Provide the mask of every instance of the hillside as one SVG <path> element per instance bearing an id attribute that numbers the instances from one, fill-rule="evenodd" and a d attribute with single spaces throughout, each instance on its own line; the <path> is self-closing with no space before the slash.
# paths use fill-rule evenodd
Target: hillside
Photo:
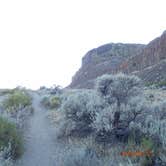
<path id="1" fill-rule="evenodd" d="M 166 73 L 166 65 L 164 59 L 166 59 L 166 31 L 161 36 L 153 40 L 147 45 L 137 44 L 128 44 L 116 43 L 118 44 L 113 43 L 107 44 L 91 50 L 82 58 L 82 65 L 80 69 L 76 73 L 73 77 L 70 85 L 68 86 L 71 88 L 92 88 L 94 79 L 104 74 L 112 74 L 120 72 L 129 73 L 134 72 L 144 80 L 146 81 L 155 82 L 158 77 L 157 81 L 166 79 L 165 77 Z"/>

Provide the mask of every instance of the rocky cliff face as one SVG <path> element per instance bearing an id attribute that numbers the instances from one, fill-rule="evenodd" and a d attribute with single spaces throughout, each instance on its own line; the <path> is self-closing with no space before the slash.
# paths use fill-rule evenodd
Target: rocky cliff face
<path id="1" fill-rule="evenodd" d="M 159 37 L 150 42 L 144 49 L 142 49 L 141 53 L 134 55 L 136 56 L 131 57 L 126 61 L 123 62 L 120 67 L 119 70 L 122 71 L 129 73 L 133 72 L 134 71 L 141 71 L 150 66 L 152 66 L 159 63 L 161 61 L 165 59 L 166 59 L 166 32 L 165 32 L 160 36 L 162 37 Z"/>
<path id="2" fill-rule="evenodd" d="M 163 78 L 161 79 L 166 79 L 166 78 L 164 78 L 166 74 L 166 68 L 164 59 L 166 59 L 166 32 L 165 32 L 161 35 L 162 36 L 157 38 L 152 41 L 147 45 L 135 44 L 126 44 L 118 43 L 116 44 L 112 43 L 101 46 L 90 51 L 83 57 L 82 61 L 82 65 L 75 75 L 72 80 L 72 82 L 69 87 L 72 88 L 92 88 L 94 84 L 93 85 L 94 81 L 97 77 L 107 73 L 108 74 L 112 74 L 120 72 L 130 73 L 134 72 L 139 75 L 142 79 L 147 80 L 148 76 L 148 72 L 153 73 L 153 68 L 156 73 L 154 77 L 149 80 L 151 81 L 155 81 L 155 77 L 157 73 L 163 73 L 161 77 Z M 162 65 L 162 72 L 159 70 L 160 66 L 161 63 Z"/>
<path id="3" fill-rule="evenodd" d="M 72 80 L 72 82 L 70 85 L 71 88 L 91 88 L 93 83 L 93 79 L 95 79 L 97 77 L 106 73 L 112 73 L 117 71 L 122 63 L 123 62 L 127 60 L 128 58 L 133 56 L 137 53 L 141 52 L 142 50 L 145 46 L 144 45 L 134 44 L 125 44 L 117 43 L 119 44 L 110 43 L 94 49 L 90 51 L 83 57 L 82 61 L 82 65 L 78 72 L 75 75 Z"/>

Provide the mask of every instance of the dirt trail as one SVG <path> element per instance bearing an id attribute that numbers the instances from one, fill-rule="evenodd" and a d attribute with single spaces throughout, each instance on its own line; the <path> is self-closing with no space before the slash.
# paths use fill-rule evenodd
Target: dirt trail
<path id="1" fill-rule="evenodd" d="M 32 116 L 30 120 L 29 127 L 25 133 L 25 140 L 26 138 L 25 145 L 25 152 L 22 158 L 17 165 L 18 166 L 56 166 L 56 158 L 55 154 L 56 154 L 54 135 L 54 130 L 49 123 L 47 118 L 46 115 L 46 110 L 41 107 L 40 104 L 41 96 L 36 93 L 32 93 L 33 99 L 33 106 L 35 111 L 33 116 Z"/>

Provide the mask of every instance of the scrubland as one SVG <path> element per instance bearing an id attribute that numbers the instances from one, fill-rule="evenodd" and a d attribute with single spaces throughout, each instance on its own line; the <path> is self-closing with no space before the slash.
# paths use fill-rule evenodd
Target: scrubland
<path id="1" fill-rule="evenodd" d="M 55 143 L 55 165 L 68 166 L 166 166 L 166 89 L 152 86 L 145 86 L 143 82 L 138 77 L 121 74 L 116 75 L 104 75 L 98 78 L 94 89 L 57 89 L 53 91 L 49 89 L 43 88 L 35 92 L 41 97 L 40 106 L 46 113 L 51 126 L 53 126 L 55 132 L 53 135 Z M 32 96 L 29 90 L 17 88 L 13 90 L 5 90 L 1 91 L 0 128 L 0 162 L 2 166 L 7 166 L 12 165 L 13 161 L 19 160 L 24 153 L 24 138 L 23 134 L 29 117 L 33 117 L 33 107 Z M 40 152 L 40 147 L 38 147 Z"/>
<path id="2" fill-rule="evenodd" d="M 137 77 L 133 76 L 129 76 L 122 74 L 116 75 L 105 75 L 97 79 L 96 86 L 94 90 L 84 90 L 86 89 L 78 90 L 64 90 L 62 94 L 58 95 L 61 104 L 54 109 L 50 108 L 49 117 L 57 130 L 57 140 L 61 144 L 66 145 L 67 149 L 61 156 L 63 162 L 61 164 L 65 166 L 72 166 L 76 165 L 85 166 L 89 165 L 122 166 L 134 165 L 143 166 L 152 166 L 157 165 L 162 166 L 166 166 L 166 91 L 160 88 L 146 87 L 142 81 Z M 138 153 L 143 155 L 131 155 L 137 152 Z"/>

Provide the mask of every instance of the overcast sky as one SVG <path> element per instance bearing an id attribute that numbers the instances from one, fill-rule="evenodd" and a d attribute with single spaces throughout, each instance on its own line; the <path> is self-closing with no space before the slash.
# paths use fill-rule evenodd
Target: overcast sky
<path id="1" fill-rule="evenodd" d="M 29 88 L 37 88 L 41 85 L 50 86 L 54 84 L 58 84 L 62 86 L 67 86 L 70 82 L 72 77 L 81 65 L 81 59 L 86 52 L 93 48 L 110 42 L 139 43 L 147 43 L 162 33 L 166 28 L 166 0 L 0 0 L 0 88 L 12 88 L 18 85 L 25 86 Z"/>

